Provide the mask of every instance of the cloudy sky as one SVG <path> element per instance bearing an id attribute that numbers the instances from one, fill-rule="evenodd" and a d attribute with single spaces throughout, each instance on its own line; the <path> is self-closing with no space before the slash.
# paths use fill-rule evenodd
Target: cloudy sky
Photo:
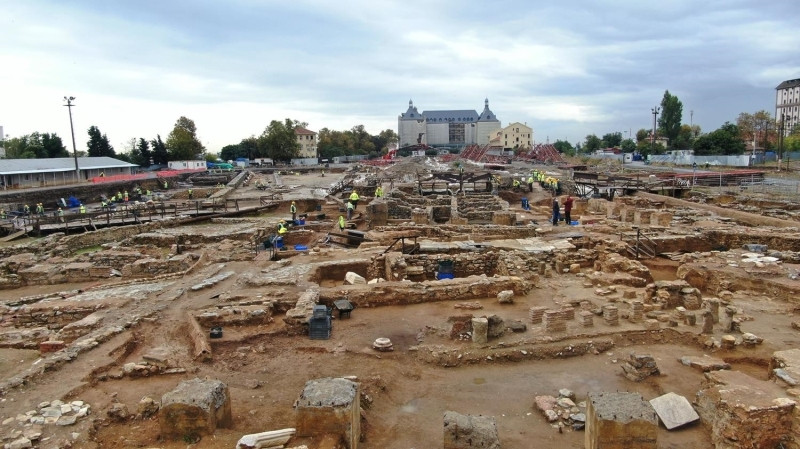
<path id="1" fill-rule="evenodd" d="M 386 128 L 397 130 L 397 117 L 412 99 L 419 110 L 475 109 L 480 113 L 485 97 L 504 126 L 516 120 L 533 126 L 535 141 L 567 139 L 574 143 L 591 133 L 624 132 L 652 126 L 652 111 L 667 89 L 684 103 L 684 119 L 710 131 L 743 113 L 765 109 L 774 114 L 775 88 L 782 80 L 800 78 L 800 11 L 795 0 L 748 1 L 620 0 L 525 1 L 315 0 L 139 0 L 135 1 L 95 0 L 6 0 L 0 10 L 0 125 L 11 138 L 37 131 L 58 133 L 70 148 L 69 118 L 62 97 L 76 96 L 73 112 L 78 149 L 85 149 L 88 127 L 96 124 L 120 152 L 133 137 L 166 138 L 178 117 L 186 116 L 196 121 L 199 137 L 211 152 L 261 132 L 271 120 L 290 118 L 308 122 L 310 129 L 345 130 L 362 123 L 373 135 Z"/>

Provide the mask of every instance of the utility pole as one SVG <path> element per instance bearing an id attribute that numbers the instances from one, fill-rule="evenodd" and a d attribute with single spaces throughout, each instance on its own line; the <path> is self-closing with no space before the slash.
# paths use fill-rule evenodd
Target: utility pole
<path id="1" fill-rule="evenodd" d="M 654 154 L 654 149 L 656 133 L 656 126 L 657 116 L 660 112 L 660 108 L 657 106 L 653 108 L 651 108 L 651 111 L 653 115 L 653 129 L 651 139 L 651 155 Z"/>
<path id="2" fill-rule="evenodd" d="M 70 122 L 72 141 L 74 161 L 75 162 L 76 182 L 80 182 L 80 171 L 79 171 L 77 155 L 75 140 L 74 129 L 71 111 L 71 107 L 75 106 L 71 103 L 75 100 L 75 96 L 64 96 L 64 100 L 68 103 L 64 106 L 68 107 Z"/>

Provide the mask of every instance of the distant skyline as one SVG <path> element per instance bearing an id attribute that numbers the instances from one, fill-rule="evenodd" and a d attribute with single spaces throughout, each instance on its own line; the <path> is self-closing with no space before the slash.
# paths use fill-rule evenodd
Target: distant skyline
<path id="1" fill-rule="evenodd" d="M 665 89 L 682 100 L 684 123 L 692 121 L 708 133 L 744 112 L 775 111 L 775 87 L 784 80 L 800 78 L 800 47 L 796 41 L 800 10 L 792 0 L 765 2 L 734 0 L 644 2 L 629 0 L 554 2 L 503 0 L 493 2 L 394 0 L 372 1 L 272 0 L 68 1 L 28 0 L 4 3 L 0 10 L 2 69 L 0 73 L 0 124 L 12 138 L 36 131 L 57 133 L 71 152 L 69 119 L 63 96 L 75 96 L 73 115 L 78 150 L 85 150 L 89 126 L 98 126 L 120 153 L 132 138 L 166 138 L 180 115 L 195 121 L 200 139 L 210 152 L 262 132 L 271 120 L 297 119 L 312 129 L 346 130 L 362 123 L 370 134 L 397 127 L 397 118 L 412 100 L 419 110 L 464 109 L 482 110 L 485 97 L 503 125 L 518 121 L 533 127 L 535 142 L 562 139 L 581 143 L 587 134 L 623 133 L 623 137 L 652 126 L 651 108 L 659 105 Z"/>

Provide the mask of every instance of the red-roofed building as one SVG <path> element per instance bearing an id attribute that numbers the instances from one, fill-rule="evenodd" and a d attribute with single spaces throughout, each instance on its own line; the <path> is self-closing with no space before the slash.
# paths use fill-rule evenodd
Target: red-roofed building
<path id="1" fill-rule="evenodd" d="M 297 127 L 295 130 L 297 141 L 300 145 L 300 149 L 299 158 L 314 158 L 318 157 L 317 150 L 317 133 L 301 127 Z"/>

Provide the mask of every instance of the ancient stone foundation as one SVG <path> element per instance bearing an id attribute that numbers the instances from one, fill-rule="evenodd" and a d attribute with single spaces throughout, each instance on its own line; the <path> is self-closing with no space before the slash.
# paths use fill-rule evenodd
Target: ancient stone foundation
<path id="1" fill-rule="evenodd" d="M 587 403 L 587 412 L 585 438 L 585 449 L 657 449 L 658 418 L 651 404 L 643 399 L 638 393 L 618 392 L 616 393 L 590 393 Z"/>
<path id="2" fill-rule="evenodd" d="M 500 449 L 501 447 L 498 435 L 496 421 L 494 417 L 464 415 L 451 411 L 444 412 L 444 449 Z"/>
<path id="3" fill-rule="evenodd" d="M 326 435 L 332 435 L 341 439 L 347 449 L 357 449 L 360 438 L 360 391 L 358 383 L 342 378 L 323 378 L 308 381 L 295 405 L 297 436 L 302 437 L 317 437 L 321 438 Z"/>
<path id="4" fill-rule="evenodd" d="M 176 389 L 163 395 L 159 415 L 159 420 L 162 436 L 169 438 L 184 438 L 199 435 L 209 435 L 214 433 L 217 427 L 227 428 L 232 426 L 231 403 L 227 385 L 217 380 L 203 380 L 195 379 L 181 382 Z"/>
<path id="5" fill-rule="evenodd" d="M 711 424 L 712 440 L 716 447 L 728 449 L 761 448 L 789 447 L 797 440 L 798 435 L 792 433 L 792 419 L 796 406 L 794 401 L 782 396 L 784 392 L 774 383 L 762 381 L 737 371 L 721 370 L 706 373 L 704 387 L 698 392 L 696 397 L 697 411 L 704 421 Z"/>

